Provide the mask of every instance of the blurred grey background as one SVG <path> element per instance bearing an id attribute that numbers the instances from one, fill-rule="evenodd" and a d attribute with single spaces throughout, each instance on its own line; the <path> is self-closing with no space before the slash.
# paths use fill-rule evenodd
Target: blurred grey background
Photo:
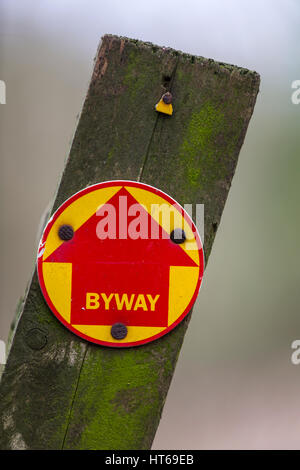
<path id="1" fill-rule="evenodd" d="M 1 234 L 0 339 L 6 340 L 18 299 L 23 294 L 34 265 L 39 221 L 55 192 L 89 82 L 94 57 L 101 35 L 111 33 L 141 39 L 256 70 L 261 74 L 261 89 L 211 256 L 154 443 L 154 449 L 255 449 L 300 448 L 300 367 L 291 363 L 291 341 L 300 338 L 298 233 L 299 229 L 299 138 L 300 106 L 291 103 L 291 82 L 300 78 L 299 58 L 300 4 L 295 0 L 184 0 L 145 1 L 41 0 L 0 0 L 0 79 L 7 83 L 6 105 L 0 105 L 1 205 Z"/>

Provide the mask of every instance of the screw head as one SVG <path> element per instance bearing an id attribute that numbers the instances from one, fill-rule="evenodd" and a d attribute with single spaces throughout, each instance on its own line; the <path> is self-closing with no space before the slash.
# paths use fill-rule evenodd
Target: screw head
<path id="1" fill-rule="evenodd" d="M 41 330 L 38 328 L 33 328 L 26 333 L 25 340 L 26 343 L 31 349 L 36 350 L 40 350 L 44 348 L 46 346 L 47 342 L 47 337 L 45 333 Z"/>
<path id="2" fill-rule="evenodd" d="M 184 243 L 186 239 L 186 235 L 183 229 L 176 228 L 171 232 L 170 237 L 171 241 L 175 243 L 176 244 L 180 244 Z"/>
<path id="3" fill-rule="evenodd" d="M 65 241 L 68 241 L 72 239 L 74 235 L 74 231 L 71 225 L 62 225 L 59 229 L 58 234 L 61 239 Z"/>
<path id="4" fill-rule="evenodd" d="M 119 340 L 124 339 L 127 335 L 128 331 L 126 325 L 125 325 L 122 323 L 115 323 L 111 328 L 111 334 L 113 338 Z"/>
<path id="5" fill-rule="evenodd" d="M 171 104 L 172 102 L 172 94 L 170 92 L 166 92 L 162 97 L 163 102 L 166 104 Z"/>

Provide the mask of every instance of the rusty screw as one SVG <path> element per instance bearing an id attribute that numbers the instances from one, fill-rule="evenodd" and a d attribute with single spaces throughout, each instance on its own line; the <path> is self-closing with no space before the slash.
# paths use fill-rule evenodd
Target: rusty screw
<path id="1" fill-rule="evenodd" d="M 172 102 L 172 98 L 173 98 L 171 93 L 170 92 L 166 92 L 162 97 L 163 102 L 166 104 L 171 104 Z"/>
<path id="2" fill-rule="evenodd" d="M 74 235 L 74 231 L 71 225 L 62 225 L 59 229 L 58 234 L 61 239 L 65 241 L 68 241 L 72 239 Z"/>
<path id="3" fill-rule="evenodd" d="M 125 325 L 122 323 L 115 323 L 111 328 L 111 334 L 113 338 L 119 340 L 124 339 L 127 335 L 128 331 L 126 325 Z"/>
<path id="4" fill-rule="evenodd" d="M 46 346 L 47 342 L 47 337 L 45 333 L 41 330 L 38 328 L 33 328 L 26 333 L 25 340 L 26 344 L 33 350 L 40 350 L 44 348 Z"/>
<path id="5" fill-rule="evenodd" d="M 176 228 L 171 232 L 170 237 L 171 241 L 175 243 L 176 244 L 180 244 L 184 243 L 186 239 L 186 235 L 183 229 Z"/>

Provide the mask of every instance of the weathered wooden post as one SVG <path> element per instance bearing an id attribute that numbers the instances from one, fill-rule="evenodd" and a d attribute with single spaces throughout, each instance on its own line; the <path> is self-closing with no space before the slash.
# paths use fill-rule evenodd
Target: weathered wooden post
<path id="1" fill-rule="evenodd" d="M 205 205 L 205 257 L 207 262 L 235 169 L 239 153 L 254 106 L 259 85 L 259 77 L 255 72 L 134 40 L 105 35 L 97 54 L 92 78 L 68 159 L 54 203 L 53 211 L 74 193 L 89 185 L 107 180 L 124 179 L 141 181 L 159 188 L 172 196 L 180 203 L 201 203 Z M 147 449 L 151 447 L 190 316 L 164 337 L 138 348 L 120 349 L 106 348 L 84 341 L 67 330 L 52 314 L 45 302 L 35 273 L 33 277 L 15 333 L 7 363 L 1 382 L 0 419 L 0 449 Z M 170 90 L 174 97 L 174 114 L 170 117 L 157 113 L 153 108 L 163 93 Z"/>

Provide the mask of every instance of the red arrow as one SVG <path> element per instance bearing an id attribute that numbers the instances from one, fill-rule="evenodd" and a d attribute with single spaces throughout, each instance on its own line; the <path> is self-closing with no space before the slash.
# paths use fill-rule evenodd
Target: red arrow
<path id="1" fill-rule="evenodd" d="M 96 233 L 97 226 L 101 218 L 96 213 L 89 219 L 74 233 L 74 237 L 70 241 L 64 242 L 44 261 L 53 262 L 92 263 L 147 263 L 171 266 L 197 266 L 181 247 L 170 240 L 169 235 L 164 231 L 144 208 L 139 205 L 140 211 L 144 218 L 148 220 L 148 239 L 133 239 L 128 237 L 124 239 L 117 238 L 112 240 L 108 238 L 104 240 L 99 239 Z M 126 196 L 128 208 L 134 204 L 139 204 L 125 188 L 123 188 L 108 201 L 116 210 L 116 233 L 118 238 L 120 226 L 119 222 L 120 210 L 120 197 Z M 151 228 L 153 233 L 159 233 L 159 239 L 151 239 Z M 136 216 L 128 216 L 128 225 Z"/>

